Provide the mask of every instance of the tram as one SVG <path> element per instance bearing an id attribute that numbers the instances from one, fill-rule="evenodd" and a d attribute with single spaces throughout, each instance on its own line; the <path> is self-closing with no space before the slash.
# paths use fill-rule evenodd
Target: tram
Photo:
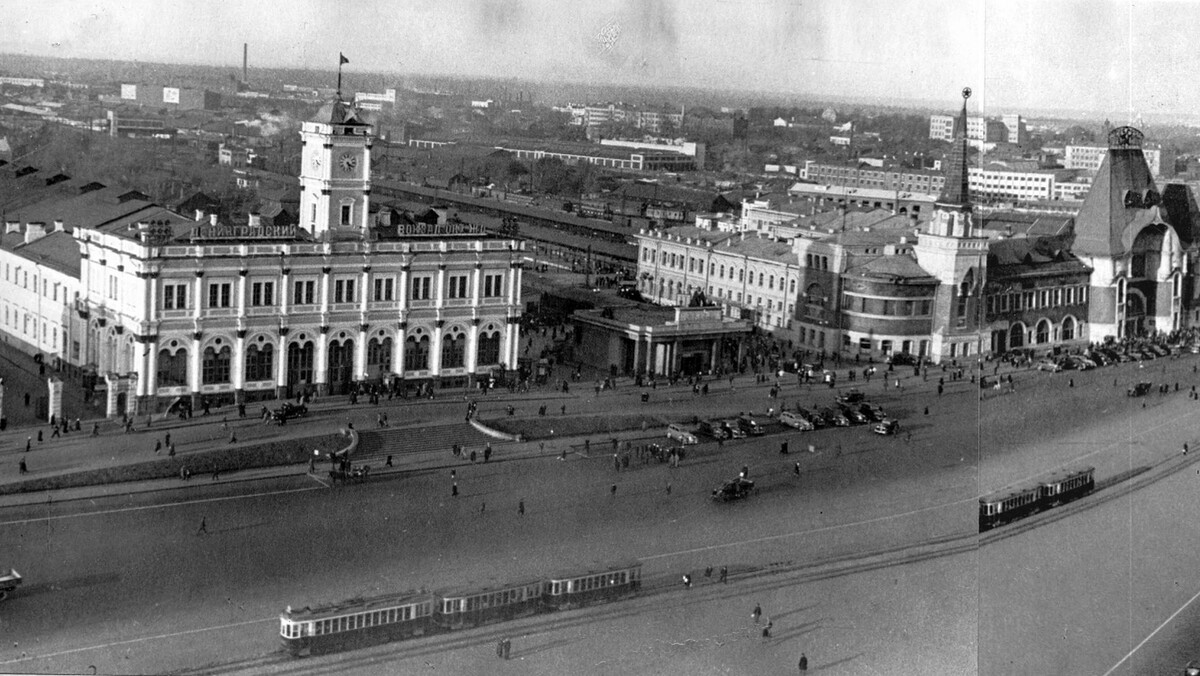
<path id="1" fill-rule="evenodd" d="M 987 495 L 979 499 L 979 530 L 982 532 L 1076 499 L 1091 492 L 1095 486 L 1093 466 L 1055 471 L 1033 481 Z"/>

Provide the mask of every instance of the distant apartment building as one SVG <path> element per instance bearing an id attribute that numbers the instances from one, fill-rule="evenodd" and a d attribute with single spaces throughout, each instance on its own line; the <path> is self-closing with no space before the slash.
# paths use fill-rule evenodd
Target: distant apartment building
<path id="1" fill-rule="evenodd" d="M 5 77 L 0 77 L 0 86 L 6 85 L 11 86 L 27 87 L 44 88 L 46 81 L 42 78 Z"/>
<path id="2" fill-rule="evenodd" d="M 631 148 L 664 152 L 679 153 L 694 158 L 696 170 L 703 171 L 705 164 L 705 153 L 706 149 L 704 143 L 690 142 L 670 143 L 664 142 L 630 141 L 611 139 L 602 139 L 599 145 Z"/>
<path id="3" fill-rule="evenodd" d="M 122 84 L 120 91 L 120 102 L 139 105 L 181 110 L 215 110 L 220 107 L 220 97 L 218 93 L 203 89 L 177 87 L 149 84 Z"/>
<path id="4" fill-rule="evenodd" d="M 1108 151 L 1108 147 L 1100 146 L 1067 145 L 1064 149 L 1062 157 L 1063 167 L 1067 169 L 1084 169 L 1097 172 Z M 1174 167 L 1176 156 L 1172 150 L 1158 146 L 1147 145 L 1141 148 L 1153 178 L 1163 178 L 1175 176 Z"/>
<path id="5" fill-rule="evenodd" d="M 945 175 L 939 171 L 902 168 L 896 167 L 888 168 L 859 164 L 820 163 L 812 160 L 806 161 L 799 178 L 821 184 L 843 186 L 853 188 L 868 188 L 881 190 L 928 193 L 936 194 L 941 191 L 945 181 Z"/>
<path id="6" fill-rule="evenodd" d="M 583 105 L 568 104 L 561 107 L 554 107 L 556 111 L 569 113 L 572 117 L 572 125 L 586 127 L 590 137 L 595 129 L 609 123 L 627 123 L 651 133 L 661 133 L 669 129 L 677 130 L 683 127 L 685 115 L 684 110 L 673 112 L 634 109 L 618 103 L 607 103 L 603 104 Z"/>
<path id="7" fill-rule="evenodd" d="M 395 106 L 397 99 L 397 90 L 393 88 L 389 88 L 382 93 L 356 92 L 354 96 L 354 102 L 359 108 L 364 110 L 379 111 L 390 109 Z"/>
<path id="8" fill-rule="evenodd" d="M 1021 143 L 1026 135 L 1024 121 L 1020 115 L 1006 115 L 1000 120 L 977 116 L 967 117 L 967 139 L 979 143 Z M 953 140 L 955 116 L 951 115 L 931 115 L 930 120 L 930 139 L 949 141 Z"/>
<path id="9" fill-rule="evenodd" d="M 118 116 L 115 111 L 108 110 L 106 114 L 109 134 L 113 137 L 138 138 L 169 138 L 173 136 L 175 131 L 166 127 L 164 122 L 160 119 L 128 118 Z"/>
<path id="10" fill-rule="evenodd" d="M 1057 174 L 1053 171 L 1013 171 L 1009 170 L 976 168 L 968 168 L 970 193 L 978 199 L 1008 199 L 1020 201 L 1037 201 L 1054 199 Z"/>
<path id="11" fill-rule="evenodd" d="M 526 141 L 519 143 L 504 143 L 496 145 L 496 149 L 509 151 L 519 160 L 534 160 L 546 158 L 556 158 L 569 165 L 587 163 L 612 169 L 642 171 L 692 171 L 696 169 L 696 158 L 674 150 L 661 150 L 630 148 L 616 146 L 593 144 L 539 143 L 535 141 Z"/>

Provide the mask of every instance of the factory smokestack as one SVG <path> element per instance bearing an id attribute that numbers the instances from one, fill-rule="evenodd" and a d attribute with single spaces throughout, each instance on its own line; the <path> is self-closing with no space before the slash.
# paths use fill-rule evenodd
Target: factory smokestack
<path id="1" fill-rule="evenodd" d="M 248 43 L 244 43 L 243 48 L 243 77 L 242 81 L 244 84 L 248 83 Z"/>

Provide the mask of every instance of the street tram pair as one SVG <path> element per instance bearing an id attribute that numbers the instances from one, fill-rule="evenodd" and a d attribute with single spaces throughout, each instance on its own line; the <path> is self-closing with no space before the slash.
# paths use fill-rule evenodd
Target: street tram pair
<path id="1" fill-rule="evenodd" d="M 294 610 L 289 606 L 281 616 L 280 632 L 284 649 L 293 656 L 308 656 L 348 650 L 440 632 L 447 632 L 525 616 L 615 600 L 637 592 L 641 585 L 641 562 L 631 561 L 606 566 L 598 570 L 578 571 L 491 588 L 478 588 L 431 593 L 409 592 L 354 599 L 318 607 Z"/>
<path id="2" fill-rule="evenodd" d="M 1074 500 L 1091 492 L 1094 488 L 1094 468 L 1089 466 L 1070 470 L 1055 471 L 1037 480 L 985 496 L 979 500 L 979 531 L 983 532 L 1046 509 Z"/>

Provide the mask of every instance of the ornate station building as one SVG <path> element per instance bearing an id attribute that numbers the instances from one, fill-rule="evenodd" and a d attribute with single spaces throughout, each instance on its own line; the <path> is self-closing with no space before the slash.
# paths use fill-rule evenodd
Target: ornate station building
<path id="1" fill-rule="evenodd" d="M 302 394 L 341 394 L 363 382 L 392 386 L 468 384 L 478 377 L 517 366 L 523 242 L 494 236 L 454 219 L 436 224 L 393 224 L 371 212 L 372 126 L 359 110 L 338 99 L 326 105 L 303 128 L 300 225 L 272 226 L 251 213 L 246 223 L 222 223 L 212 214 L 181 215 L 149 203 L 143 195 L 106 195 L 108 188 L 65 199 L 62 194 L 26 209 L 29 214 L 54 214 L 58 205 L 85 198 L 107 205 L 107 211 L 79 208 L 53 228 L 53 236 L 75 244 L 75 254 L 60 249 L 51 275 L 37 272 L 48 264 L 34 257 L 37 233 L 46 233 L 46 225 L 6 216 L 7 245 L 0 240 L 0 263 L 12 259 L 35 271 L 35 280 L 66 276 L 47 312 L 63 339 L 37 340 L 15 334 L 7 322 L 3 328 L 25 348 L 48 355 L 65 364 L 94 369 L 107 386 L 108 414 L 160 412 L 171 406 L 232 403 Z M 30 309 L 13 307 L 13 316 Z"/>

